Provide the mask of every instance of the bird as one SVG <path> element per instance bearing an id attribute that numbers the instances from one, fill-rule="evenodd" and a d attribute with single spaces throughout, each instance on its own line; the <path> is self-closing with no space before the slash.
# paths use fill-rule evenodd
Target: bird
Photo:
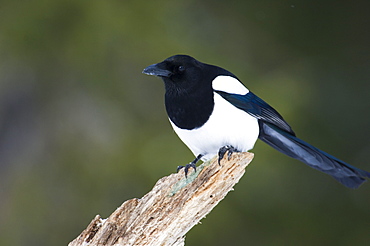
<path id="1" fill-rule="evenodd" d="M 171 125 L 178 136 L 192 152 L 195 156 L 194 160 L 184 166 L 179 166 L 177 171 L 184 168 L 186 178 L 190 168 L 196 169 L 197 161 L 207 161 L 217 155 L 219 164 L 224 157 L 226 152 L 229 159 L 234 152 L 244 152 L 252 150 L 258 138 L 285 155 L 296 159 L 311 167 L 331 176 L 345 186 L 353 189 L 357 188 L 370 177 L 370 173 L 355 167 L 329 154 L 298 138 L 291 127 L 275 109 L 244 86 L 237 76 L 227 70 L 217 66 L 203 63 L 190 56 L 181 54 L 172 56 L 158 63 L 149 66 L 142 70 L 144 74 L 157 76 L 163 80 L 165 89 L 165 108 Z"/>

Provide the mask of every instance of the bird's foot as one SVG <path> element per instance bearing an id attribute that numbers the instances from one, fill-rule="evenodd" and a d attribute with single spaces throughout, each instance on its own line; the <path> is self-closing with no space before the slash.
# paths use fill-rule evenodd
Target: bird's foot
<path id="1" fill-rule="evenodd" d="M 218 156 L 218 162 L 220 166 L 220 162 L 223 158 L 226 152 L 228 152 L 227 156 L 229 161 L 231 157 L 234 152 L 241 152 L 235 148 L 234 147 L 230 145 L 225 145 L 227 146 L 224 146 L 219 149 Z"/>
<path id="2" fill-rule="evenodd" d="M 184 168 L 185 176 L 187 179 L 187 175 L 190 168 L 193 168 L 195 173 L 196 171 L 196 163 L 201 159 L 203 155 L 201 154 L 199 154 L 193 161 L 188 164 L 187 164 L 184 166 L 178 166 L 177 168 L 177 172 L 183 168 Z"/>

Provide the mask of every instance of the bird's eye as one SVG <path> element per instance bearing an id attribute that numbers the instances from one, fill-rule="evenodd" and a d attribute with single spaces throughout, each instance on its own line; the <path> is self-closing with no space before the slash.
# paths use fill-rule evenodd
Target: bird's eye
<path id="1" fill-rule="evenodd" d="M 185 71 L 185 67 L 181 65 L 177 67 L 177 71 L 180 73 L 183 73 Z"/>

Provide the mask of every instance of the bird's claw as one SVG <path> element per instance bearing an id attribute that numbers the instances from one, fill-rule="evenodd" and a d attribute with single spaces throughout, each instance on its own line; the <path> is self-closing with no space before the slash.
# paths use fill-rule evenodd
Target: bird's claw
<path id="1" fill-rule="evenodd" d="M 204 156 L 201 154 L 199 154 L 193 161 L 188 164 L 184 166 L 181 166 L 183 165 L 177 167 L 177 172 L 183 168 L 184 168 L 185 176 L 187 179 L 187 175 L 190 168 L 193 168 L 195 173 L 196 171 L 196 163 Z"/>
<path id="2" fill-rule="evenodd" d="M 182 166 L 182 165 L 177 167 L 177 172 L 183 168 L 184 168 L 185 176 L 187 179 L 187 175 L 190 168 L 193 168 L 195 173 L 196 171 L 196 167 L 195 163 L 191 162 L 191 163 L 184 165 L 186 166 Z"/>
<path id="3" fill-rule="evenodd" d="M 233 153 L 236 152 L 241 152 L 237 150 L 237 149 L 230 145 L 225 145 L 227 146 L 224 146 L 219 149 L 218 156 L 218 164 L 220 165 L 221 160 L 223 159 L 225 154 L 226 154 L 227 151 L 228 153 L 227 155 L 228 159 L 229 160 L 230 160 Z"/>

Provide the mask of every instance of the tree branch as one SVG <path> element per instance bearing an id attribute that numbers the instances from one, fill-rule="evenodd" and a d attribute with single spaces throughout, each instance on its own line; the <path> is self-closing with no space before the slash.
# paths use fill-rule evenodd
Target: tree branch
<path id="1" fill-rule="evenodd" d="M 94 218 L 85 230 L 74 240 L 68 246 L 97 245 L 114 245 L 118 246 L 125 245 L 158 245 L 179 246 L 185 244 L 185 234 L 211 211 L 228 193 L 244 174 L 246 166 L 250 163 L 253 158 L 253 153 L 234 153 L 230 160 L 223 159 L 220 166 L 215 158 L 199 166 L 196 173 L 192 172 L 185 179 L 183 171 L 169 175 L 158 180 L 153 189 L 140 199 L 135 198 L 125 202 L 114 212 L 110 215 L 108 219 L 103 219 L 98 215 Z"/>

